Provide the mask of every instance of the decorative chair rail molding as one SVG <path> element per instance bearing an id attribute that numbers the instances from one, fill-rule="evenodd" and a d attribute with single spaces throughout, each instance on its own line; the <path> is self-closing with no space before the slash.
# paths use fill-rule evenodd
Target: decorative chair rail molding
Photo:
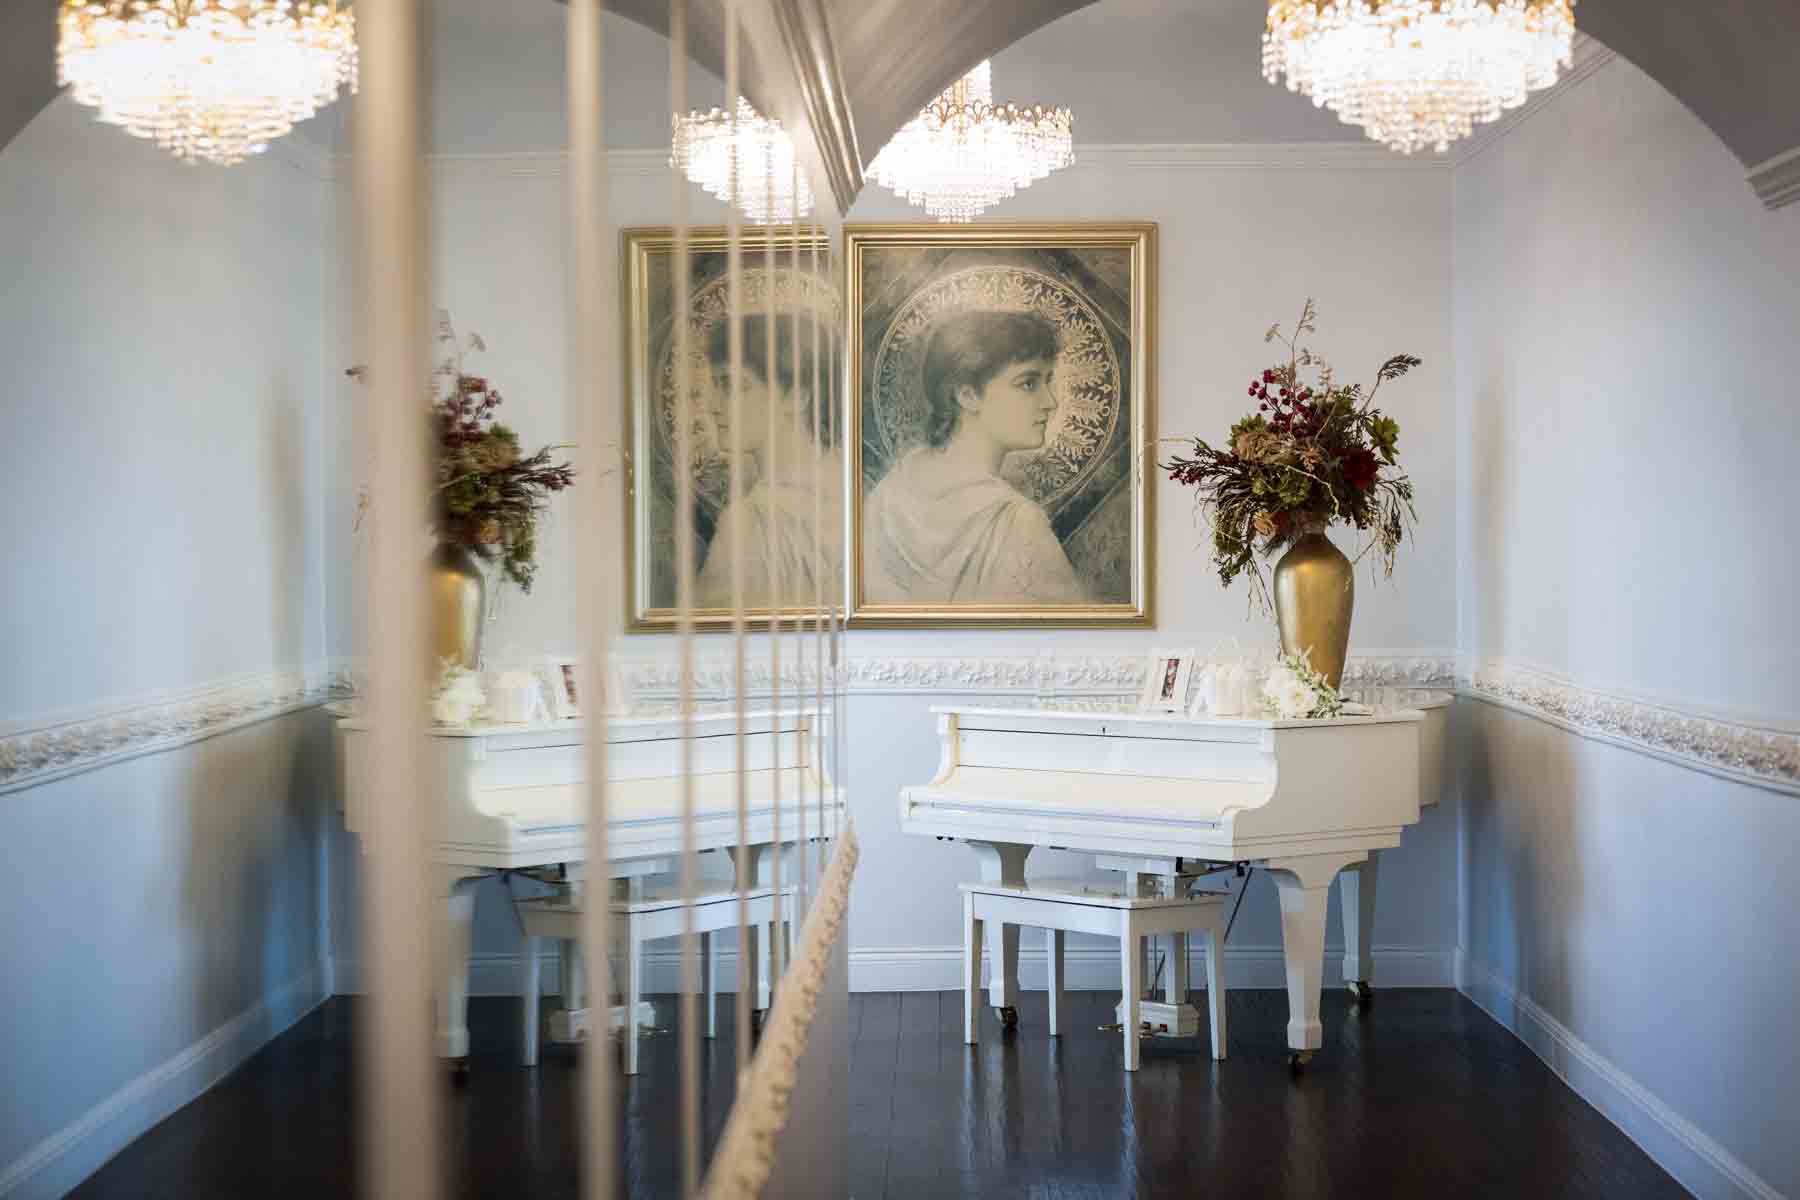
<path id="1" fill-rule="evenodd" d="M 1491 660 L 1475 667 L 1460 690 L 1466 695 L 1539 718 L 1584 737 L 1608 742 L 1728 779 L 1800 796 L 1800 732 L 1758 724 L 1753 721 L 1590 688 L 1541 669 Z"/>
<path id="2" fill-rule="evenodd" d="M 930 656 L 892 655 L 848 656 L 839 664 L 837 678 L 851 694 L 931 694 L 1093 697 L 1135 696 L 1141 688 L 1149 646 L 1133 653 Z M 1353 693 L 1375 688 L 1450 689 L 1457 682 L 1456 657 L 1448 653 L 1390 653 L 1352 657 L 1346 667 L 1343 689 Z M 675 695 L 680 680 L 675 663 L 634 661 L 623 654 L 617 662 L 637 696 L 665 698 Z M 734 684 L 730 659 L 708 657 L 695 664 L 695 688 L 699 695 L 711 698 L 730 697 Z M 802 697 L 816 688 L 817 664 L 809 655 L 783 658 L 780 684 L 782 692 Z M 773 682 L 766 660 L 753 660 L 747 669 L 746 692 L 766 696 Z M 1175 638 L 1180 642 L 1205 640 Z"/>
<path id="3" fill-rule="evenodd" d="M 746 1079 L 741 1084 L 703 1187 L 706 1200 L 757 1200 L 774 1166 L 775 1143 L 786 1125 L 790 1102 L 832 955 L 843 931 L 848 912 L 849 890 L 860 852 L 853 823 L 844 824 L 835 852 L 801 930 L 798 950 L 782 981 Z"/>
<path id="4" fill-rule="evenodd" d="M 319 704 L 347 688 L 347 679 L 322 668 L 244 676 L 75 711 L 66 711 L 0 727 L 0 795 L 153 752 L 170 749 Z"/>

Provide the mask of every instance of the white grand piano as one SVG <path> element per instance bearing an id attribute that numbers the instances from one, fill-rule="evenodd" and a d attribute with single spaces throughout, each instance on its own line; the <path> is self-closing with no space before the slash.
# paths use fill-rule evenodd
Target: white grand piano
<path id="1" fill-rule="evenodd" d="M 466 999 L 475 885 L 489 875 L 516 870 L 579 884 L 587 875 L 585 723 L 578 720 L 433 730 L 425 784 L 439 800 L 430 853 L 444 904 L 437 945 L 441 973 L 436 1030 L 439 1055 L 457 1062 L 467 1057 Z M 689 766 L 693 776 L 696 850 L 733 854 L 741 844 L 750 856 L 751 886 L 767 886 L 774 851 L 830 835 L 842 823 L 843 797 L 828 779 L 819 751 L 826 742 L 824 722 L 809 710 L 746 713 L 744 747 L 748 797 L 745 833 L 740 841 L 736 782 L 736 712 L 713 712 L 695 716 Z M 683 728 L 678 716 L 606 718 L 609 817 L 607 879 L 623 880 L 677 872 L 683 847 Z M 363 811 L 380 800 L 368 793 L 368 723 L 352 715 L 337 722 L 346 828 L 353 833 L 364 829 Z"/>
<path id="2" fill-rule="evenodd" d="M 1253 865 L 1266 869 L 1279 889 L 1289 1005 L 1290 1065 L 1302 1066 L 1323 1043 L 1318 1010 L 1330 882 L 1344 872 L 1345 980 L 1366 1000 L 1377 854 L 1400 844 L 1402 830 L 1420 819 L 1422 766 L 1433 773 L 1443 734 L 1443 701 L 1426 710 L 1404 709 L 1327 720 L 1207 719 L 1176 715 L 937 706 L 942 755 L 935 779 L 901 790 L 901 827 L 909 833 L 963 841 L 976 852 L 982 880 L 1024 886 L 1026 858 L 1036 846 L 1092 853 L 1098 866 L 1175 886 L 1226 866 Z M 1012 1013 L 1017 998 L 1018 926 L 1006 925 L 990 941 L 990 1004 Z M 1171 1015 L 1163 1021 L 1170 1030 L 1194 1026 Z M 1425 785 L 1436 800 L 1435 774 Z"/>

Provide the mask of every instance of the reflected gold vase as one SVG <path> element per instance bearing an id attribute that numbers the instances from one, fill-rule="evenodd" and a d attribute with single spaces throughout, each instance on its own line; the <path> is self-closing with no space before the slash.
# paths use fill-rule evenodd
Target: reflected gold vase
<path id="1" fill-rule="evenodd" d="M 1324 519 L 1314 516 L 1299 517 L 1299 535 L 1274 568 L 1274 597 L 1282 650 L 1290 655 L 1308 651 L 1310 664 L 1335 688 L 1340 687 L 1345 666 L 1354 599 L 1354 564 L 1326 537 Z"/>
<path id="2" fill-rule="evenodd" d="M 479 668 L 486 582 L 479 560 L 464 546 L 440 542 L 429 558 L 431 633 L 435 667 L 447 660 L 470 670 Z"/>

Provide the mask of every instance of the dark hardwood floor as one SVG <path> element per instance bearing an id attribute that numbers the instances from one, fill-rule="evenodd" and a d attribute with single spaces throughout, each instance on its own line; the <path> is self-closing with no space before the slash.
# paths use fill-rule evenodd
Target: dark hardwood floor
<path id="1" fill-rule="evenodd" d="M 1284 1065 L 1285 993 L 1247 990 L 1231 993 L 1231 1059 L 1214 1064 L 1202 1040 L 1149 1042 L 1138 1074 L 1123 1074 L 1118 1035 L 1100 1032 L 1117 994 L 1071 992 L 1069 1033 L 1047 1037 L 1043 993 L 1025 993 L 1019 1029 L 1005 1034 L 989 1012 L 977 1048 L 960 1043 L 960 993 L 865 994 L 852 997 L 848 1128 L 851 1195 L 858 1199 L 1191 1197 L 1213 1192 L 1248 1197 L 1673 1197 L 1687 1194 L 1614 1127 L 1559 1082 L 1528 1050 L 1455 991 L 1384 990 L 1365 1014 L 1339 992 L 1325 997 L 1326 1047 L 1303 1076 L 1291 1078 Z M 355 1184 L 354 1001 L 337 999 L 310 1015 L 210 1092 L 153 1129 L 78 1189 L 75 1197 L 314 1197 L 350 1194 Z M 471 1003 L 472 1064 L 466 1084 L 447 1085 L 447 1174 L 458 1197 L 575 1197 L 578 1180 L 577 1058 L 571 1048 L 551 1046 L 535 1071 L 516 1066 L 516 1000 L 478 999 Z M 621 1112 L 624 1183 L 633 1198 L 677 1195 L 676 1046 L 671 1036 L 646 1040 L 643 1074 L 628 1083 Z M 703 1117 L 709 1150 L 723 1123 L 734 1081 L 732 1042 L 703 1043 Z"/>

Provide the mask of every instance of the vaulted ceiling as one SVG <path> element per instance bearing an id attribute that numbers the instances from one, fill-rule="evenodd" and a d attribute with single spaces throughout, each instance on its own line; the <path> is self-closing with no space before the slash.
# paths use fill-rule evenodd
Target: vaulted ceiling
<path id="1" fill-rule="evenodd" d="M 1200 129 L 1178 137 L 1160 130 L 1191 127 L 1211 96 L 1227 107 L 1251 95 L 1237 78 L 1255 65 L 1254 43 L 1238 45 L 1260 22 L 1261 0 L 875 0 L 770 0 L 740 6 L 746 17 L 745 91 L 795 129 L 811 128 L 820 166 L 845 208 L 861 184 L 861 168 L 912 113 L 969 67 L 1041 29 L 1032 61 L 1049 65 L 999 81 L 1003 95 L 1033 100 L 1097 94 L 1081 111 L 1099 114 L 1099 123 L 1151 131 L 1132 140 L 1218 140 L 1229 123 L 1199 120 Z M 1790 0 L 1579 0 L 1579 27 L 1654 77 L 1712 128 L 1749 171 L 1773 168 L 1800 148 L 1800 5 Z M 6 0 L 0 41 L 0 145 L 4 145 L 54 94 L 54 0 Z M 724 72 L 719 0 L 690 0 L 690 50 L 695 61 L 717 76 Z M 1247 102 L 1289 104 L 1293 126 L 1265 140 L 1320 137 L 1325 120 L 1298 98 L 1271 90 Z M 609 0 L 608 7 L 660 33 L 667 31 L 668 0 Z M 1145 86 L 1121 94 L 1113 80 L 1131 78 L 1135 55 L 1143 57 Z M 1209 39 L 1233 41 L 1232 58 L 1199 53 Z M 1195 65 L 1184 87 L 1179 69 L 1188 60 Z M 493 0 L 497 12 L 524 0 Z M 1800 164 L 1789 158 L 1785 170 L 1800 173 Z"/>

